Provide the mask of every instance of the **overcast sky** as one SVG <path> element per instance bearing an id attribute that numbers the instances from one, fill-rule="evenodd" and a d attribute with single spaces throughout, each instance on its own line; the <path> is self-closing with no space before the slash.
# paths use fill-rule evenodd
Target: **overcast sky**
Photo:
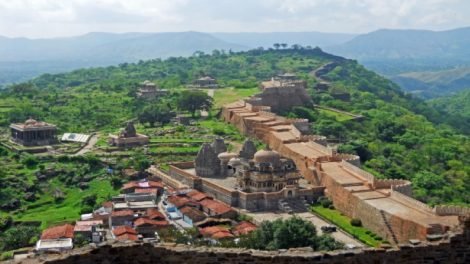
<path id="1" fill-rule="evenodd" d="M 0 35 L 14 37 L 18 36 L 36 38 L 78 35 L 90 32 L 157 32 L 180 31 L 227 32 L 310 31 L 357 33 L 363 33 L 382 28 L 407 28 L 440 30 L 466 26 L 470 26 L 470 0 L 464 0 L 0 0 Z"/>

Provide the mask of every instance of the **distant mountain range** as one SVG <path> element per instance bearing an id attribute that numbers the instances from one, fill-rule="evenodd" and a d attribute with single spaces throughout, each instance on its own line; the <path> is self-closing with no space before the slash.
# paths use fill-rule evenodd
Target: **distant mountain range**
<path id="1" fill-rule="evenodd" d="M 396 81 L 407 91 L 414 92 L 432 89 L 429 93 L 433 96 L 458 91 L 463 83 L 468 82 L 468 77 L 457 75 L 454 81 L 438 80 L 427 81 L 414 77 L 428 74 L 419 72 L 439 71 L 465 67 L 470 68 L 470 27 L 446 31 L 406 30 L 380 30 L 360 35 L 333 33 L 309 32 L 238 33 L 212 33 L 190 32 L 160 33 L 92 33 L 75 37 L 47 39 L 8 38 L 0 36 L 0 85 L 29 79 L 43 73 L 56 73 L 86 67 L 103 66 L 127 62 L 175 56 L 190 56 L 196 51 L 211 52 L 215 49 L 239 51 L 261 47 L 270 48 L 274 43 L 299 44 L 303 46 L 318 46 L 328 52 L 350 58 L 356 59 L 367 67 Z"/>

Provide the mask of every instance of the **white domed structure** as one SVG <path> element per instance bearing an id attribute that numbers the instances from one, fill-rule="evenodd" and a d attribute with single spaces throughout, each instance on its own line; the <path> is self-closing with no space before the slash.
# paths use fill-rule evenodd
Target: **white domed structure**
<path id="1" fill-rule="evenodd" d="M 223 152 L 219 154 L 218 157 L 222 162 L 227 162 L 233 158 L 237 157 L 239 156 L 235 153 L 229 152 Z"/>

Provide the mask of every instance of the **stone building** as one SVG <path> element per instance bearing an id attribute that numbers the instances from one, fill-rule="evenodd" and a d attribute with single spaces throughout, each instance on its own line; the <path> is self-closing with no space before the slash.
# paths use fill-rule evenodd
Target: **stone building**
<path id="1" fill-rule="evenodd" d="M 282 157 L 276 151 L 264 150 L 256 151 L 253 142 L 246 141 L 240 153 L 223 152 L 217 155 L 212 146 L 206 143 L 202 146 L 194 163 L 189 162 L 175 163 L 171 165 L 169 173 L 172 178 L 191 188 L 204 192 L 229 205 L 252 211 L 275 210 L 282 210 L 289 211 L 293 209 L 305 210 L 306 203 L 313 201 L 323 194 L 323 187 L 315 188 L 302 179 L 293 161 Z M 214 145 L 224 145 L 223 140 L 219 139 Z"/>
<path id="2" fill-rule="evenodd" d="M 149 137 L 145 135 L 139 134 L 137 133 L 135 128 L 133 122 L 128 122 L 125 128 L 117 135 L 110 135 L 108 141 L 109 144 L 113 146 L 122 147 L 130 147 L 143 145 L 148 144 L 149 140 Z"/>
<path id="3" fill-rule="evenodd" d="M 33 119 L 29 119 L 22 123 L 16 123 L 10 125 L 11 133 L 11 140 L 16 143 L 26 146 L 37 146 L 54 144 L 58 142 L 56 136 L 57 128 L 55 125 L 44 122 L 37 121 Z"/>
<path id="4" fill-rule="evenodd" d="M 193 81 L 192 85 L 189 86 L 192 88 L 218 88 L 218 85 L 216 79 L 212 77 L 208 76 L 205 76 Z"/>
<path id="5" fill-rule="evenodd" d="M 286 186 L 291 186 L 298 187 L 298 182 L 301 177 L 293 161 L 289 159 L 281 159 L 280 155 L 277 152 L 269 150 L 262 150 L 255 153 L 253 160 L 244 160 L 236 161 L 235 158 L 229 168 L 233 168 L 237 181 L 237 183 L 240 189 L 246 192 L 271 192 L 283 190 Z M 237 161 L 237 164 L 232 164 Z"/>
<path id="6" fill-rule="evenodd" d="M 290 110 L 293 106 L 300 106 L 311 105 L 312 103 L 311 99 L 306 90 L 307 84 L 304 80 L 297 79 L 295 75 L 290 74 L 280 75 L 268 81 L 261 82 L 260 87 L 261 93 L 260 93 L 246 101 L 254 105 L 265 106 L 269 106 L 270 110 L 274 112 L 282 112 Z"/>
<path id="7" fill-rule="evenodd" d="M 161 89 L 154 83 L 147 80 L 143 82 L 142 82 L 137 92 L 137 96 L 140 98 L 151 99 L 153 99 L 160 96 L 166 95 L 168 91 L 163 89 Z"/>

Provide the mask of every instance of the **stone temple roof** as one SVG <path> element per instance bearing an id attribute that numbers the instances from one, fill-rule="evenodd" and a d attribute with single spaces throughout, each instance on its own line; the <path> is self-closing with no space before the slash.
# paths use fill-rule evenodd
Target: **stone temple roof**
<path id="1" fill-rule="evenodd" d="M 21 130 L 35 129 L 42 128 L 52 128 L 50 129 L 56 128 L 56 126 L 52 124 L 47 123 L 42 121 L 38 121 L 34 119 L 30 118 L 23 123 L 19 123 L 11 124 L 10 127 L 13 128 Z"/>
<path id="2" fill-rule="evenodd" d="M 277 152 L 269 150 L 261 150 L 257 152 L 256 152 L 254 156 L 254 161 L 260 163 L 266 163 L 277 164 L 280 160 L 280 156 Z"/>

